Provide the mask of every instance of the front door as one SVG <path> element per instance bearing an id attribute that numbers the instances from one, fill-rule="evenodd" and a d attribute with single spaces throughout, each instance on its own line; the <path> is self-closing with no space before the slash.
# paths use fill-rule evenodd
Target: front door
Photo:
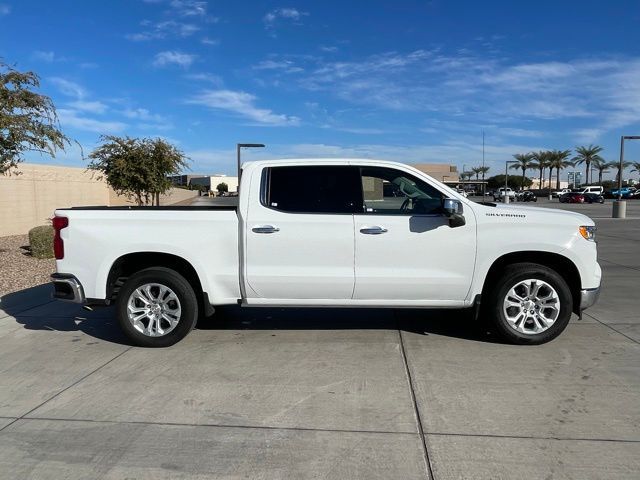
<path id="1" fill-rule="evenodd" d="M 247 297 L 266 299 L 334 299 L 342 301 L 352 298 L 354 283 L 354 230 L 353 217 L 354 209 L 361 205 L 359 171 L 355 166 L 279 166 L 265 168 L 261 174 L 260 201 L 251 200 L 247 219 L 245 223 Z M 258 189 L 252 189 L 253 196 Z"/>
<path id="2" fill-rule="evenodd" d="M 465 300 L 471 284 L 474 268 L 476 248 L 475 219 L 471 211 L 466 214 L 466 226 L 451 228 L 447 217 L 442 214 L 442 200 L 445 195 L 434 186 L 408 172 L 393 168 L 373 167 L 361 167 L 364 202 L 364 212 L 355 215 L 354 227 L 355 239 L 355 280 L 354 300 L 403 300 L 431 302 L 435 303 L 445 301 L 459 302 Z"/>

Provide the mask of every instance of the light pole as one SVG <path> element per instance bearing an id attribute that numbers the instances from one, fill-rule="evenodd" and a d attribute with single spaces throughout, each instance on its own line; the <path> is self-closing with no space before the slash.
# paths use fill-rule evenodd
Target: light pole
<path id="1" fill-rule="evenodd" d="M 623 173 L 624 151 L 624 140 L 639 140 L 640 136 L 621 136 L 620 157 L 619 165 L 618 192 L 618 198 L 613 203 L 613 207 L 612 218 L 626 218 L 626 201 L 622 201 L 622 177 Z"/>
<path id="2" fill-rule="evenodd" d="M 238 193 L 240 188 L 240 181 L 242 172 L 241 167 L 241 148 L 262 148 L 266 146 L 263 144 L 240 143 L 237 144 L 237 145 L 237 160 L 238 182 Z"/>
<path id="3" fill-rule="evenodd" d="M 509 163 L 515 164 L 520 162 L 513 160 L 506 160 L 505 163 L 505 180 L 504 199 L 504 203 L 509 203 L 509 197 L 507 193 L 508 183 L 508 167 Z"/>

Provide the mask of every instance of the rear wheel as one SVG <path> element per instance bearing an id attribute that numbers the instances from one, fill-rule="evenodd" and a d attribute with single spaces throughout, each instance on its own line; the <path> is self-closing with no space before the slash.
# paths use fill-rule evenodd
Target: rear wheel
<path id="1" fill-rule="evenodd" d="M 195 325 L 198 315 L 198 303 L 194 290 L 184 277 L 172 270 L 160 267 L 155 267 L 140 271 L 128 278 L 119 293 L 117 303 L 117 315 L 120 326 L 131 341 L 138 346 L 149 347 L 166 347 L 174 344 L 186 336 Z"/>
<path id="2" fill-rule="evenodd" d="M 485 311 L 499 335 L 508 342 L 518 344 L 543 344 L 557 337 L 566 327 L 571 317 L 573 306 L 573 301 L 570 289 L 565 280 L 555 271 L 539 264 L 527 263 L 507 265 L 494 288 L 489 292 Z"/>

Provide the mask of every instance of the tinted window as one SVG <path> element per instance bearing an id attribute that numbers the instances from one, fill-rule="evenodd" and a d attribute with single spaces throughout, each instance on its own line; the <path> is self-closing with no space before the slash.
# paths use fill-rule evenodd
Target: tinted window
<path id="1" fill-rule="evenodd" d="M 286 212 L 305 213 L 328 213 L 351 214 L 362 209 L 359 169 L 357 167 L 339 166 L 297 166 L 295 167 L 272 167 L 266 172 L 264 180 L 265 184 L 263 202 L 265 206 Z"/>
<path id="2" fill-rule="evenodd" d="M 389 168 L 371 167 L 363 167 L 361 171 L 365 213 L 374 214 L 397 215 L 435 214 L 442 213 L 442 200 L 444 196 L 441 192 L 427 183 L 407 173 Z"/>

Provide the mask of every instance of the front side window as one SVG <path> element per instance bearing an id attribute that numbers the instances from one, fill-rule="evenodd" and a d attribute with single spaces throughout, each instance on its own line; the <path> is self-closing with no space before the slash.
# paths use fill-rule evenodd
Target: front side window
<path id="1" fill-rule="evenodd" d="M 295 213 L 301 213 L 352 214 L 361 211 L 362 206 L 360 180 L 358 167 L 342 166 L 284 166 L 267 168 L 263 176 L 263 187 L 262 202 L 267 207 L 286 212 Z"/>
<path id="2" fill-rule="evenodd" d="M 441 214 L 442 210 L 442 203 L 444 195 L 434 187 L 423 181 L 405 172 L 393 169 L 381 167 L 362 167 L 361 172 L 362 187 L 364 199 L 364 212 L 370 214 L 399 215 Z"/>

